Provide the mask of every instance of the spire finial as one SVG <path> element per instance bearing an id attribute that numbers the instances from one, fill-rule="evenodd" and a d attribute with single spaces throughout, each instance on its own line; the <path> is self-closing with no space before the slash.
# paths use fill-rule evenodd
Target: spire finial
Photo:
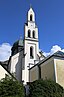
<path id="1" fill-rule="evenodd" d="M 32 5 L 30 3 L 30 8 L 32 8 Z"/>
<path id="2" fill-rule="evenodd" d="M 20 35 L 20 40 L 22 40 L 22 35 Z"/>

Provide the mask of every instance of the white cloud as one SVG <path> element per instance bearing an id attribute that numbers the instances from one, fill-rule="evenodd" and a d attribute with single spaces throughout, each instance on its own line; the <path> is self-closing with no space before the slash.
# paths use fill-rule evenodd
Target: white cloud
<path id="1" fill-rule="evenodd" d="M 50 51 L 51 52 L 45 53 L 47 52 L 42 53 L 46 56 L 51 55 L 58 51 L 60 51 L 64 52 L 64 49 L 61 49 L 61 47 L 57 45 L 56 45 L 52 47 Z"/>
<path id="2" fill-rule="evenodd" d="M 11 45 L 8 43 L 4 43 L 0 45 L 0 61 L 3 61 L 8 60 L 11 54 Z"/>

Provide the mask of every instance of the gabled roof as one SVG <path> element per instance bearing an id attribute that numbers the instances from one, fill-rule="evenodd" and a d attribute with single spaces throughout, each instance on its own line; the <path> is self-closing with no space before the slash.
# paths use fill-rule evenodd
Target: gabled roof
<path id="1" fill-rule="evenodd" d="M 10 60 L 8 60 L 0 62 L 7 70 L 8 65 L 8 61 Z"/>
<path id="2" fill-rule="evenodd" d="M 64 57 L 64 52 L 58 51 L 52 55 L 57 56 L 59 56 Z"/>
<path id="3" fill-rule="evenodd" d="M 35 67 L 35 66 L 39 66 L 40 65 L 49 59 L 53 57 L 56 58 L 64 58 L 64 52 L 58 51 L 56 52 L 52 55 L 50 55 L 42 60 L 40 61 L 32 67 L 29 69 L 29 70 Z"/>

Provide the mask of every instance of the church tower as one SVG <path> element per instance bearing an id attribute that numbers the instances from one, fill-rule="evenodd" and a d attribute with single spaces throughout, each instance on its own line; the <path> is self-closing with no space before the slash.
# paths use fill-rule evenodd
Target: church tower
<path id="1" fill-rule="evenodd" d="M 23 72 L 23 78 L 25 82 L 29 82 L 29 70 L 28 69 L 32 67 L 32 65 L 33 67 L 36 61 L 37 63 L 38 59 L 39 48 L 38 35 L 38 29 L 35 23 L 35 14 L 31 6 L 30 8 L 27 15 L 27 23 L 25 23 L 24 32 L 24 68 L 25 68 Z"/>
<path id="2" fill-rule="evenodd" d="M 38 33 L 38 29 L 35 22 L 35 14 L 31 6 L 30 8 L 27 15 L 27 21 L 24 26 L 24 39 L 22 39 L 24 40 L 20 39 L 14 43 L 11 50 L 12 50 L 12 52 L 11 56 L 9 60 L 9 64 L 8 68 L 9 66 L 9 71 L 14 74 L 17 80 L 21 82 L 22 80 L 24 83 L 25 84 L 30 81 L 30 73 L 29 69 L 37 63 L 43 58 L 42 52 L 40 51 L 39 53 L 39 46 Z"/>

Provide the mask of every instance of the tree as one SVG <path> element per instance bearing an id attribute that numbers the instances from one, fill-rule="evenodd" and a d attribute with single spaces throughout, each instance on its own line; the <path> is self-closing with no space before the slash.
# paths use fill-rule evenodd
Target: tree
<path id="1" fill-rule="evenodd" d="M 53 81 L 49 80 L 45 80 L 39 79 L 41 80 L 37 80 L 31 83 L 30 84 L 29 89 L 30 87 L 30 93 L 29 97 L 64 97 L 64 92 L 63 87 L 62 87 L 58 84 Z"/>
<path id="2" fill-rule="evenodd" d="M 24 88 L 22 83 L 20 83 L 16 80 L 8 76 L 6 77 L 0 81 L 0 97 L 24 97 Z"/>

